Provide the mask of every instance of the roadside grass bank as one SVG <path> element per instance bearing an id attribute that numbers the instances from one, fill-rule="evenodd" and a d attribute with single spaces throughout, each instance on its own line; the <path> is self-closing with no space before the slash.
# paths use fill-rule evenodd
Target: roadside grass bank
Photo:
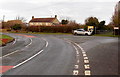
<path id="1" fill-rule="evenodd" d="M 59 33 L 55 32 L 57 33 L 47 32 L 31 32 L 21 31 L 15 32 L 17 31 L 11 31 L 8 33 L 22 33 L 35 34 L 52 34 L 57 35 L 58 34 L 63 35 L 61 34 L 71 35 L 73 33 Z"/>
<path id="2" fill-rule="evenodd" d="M 0 34 L 0 46 L 5 46 L 6 44 L 11 42 L 14 41 L 14 38 L 7 35 Z"/>
<path id="3" fill-rule="evenodd" d="M 112 32 L 101 34 L 96 34 L 92 36 L 97 36 L 110 37 L 120 37 L 120 35 L 113 35 L 113 33 Z"/>

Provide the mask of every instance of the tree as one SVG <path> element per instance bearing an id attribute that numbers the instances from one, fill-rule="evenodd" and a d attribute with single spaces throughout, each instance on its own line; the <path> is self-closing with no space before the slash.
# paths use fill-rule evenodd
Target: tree
<path id="1" fill-rule="evenodd" d="M 26 22 L 26 19 L 24 17 L 16 16 L 15 20 L 21 20 L 22 22 Z"/>
<path id="2" fill-rule="evenodd" d="M 21 28 L 21 24 L 14 24 L 16 25 L 12 26 L 12 29 L 15 30 L 21 30 L 22 26 Z"/>
<path id="3" fill-rule="evenodd" d="M 116 4 L 115 9 L 115 11 L 112 17 L 112 21 L 114 26 L 119 26 L 120 28 L 120 1 Z"/>
<path id="4" fill-rule="evenodd" d="M 98 27 L 99 22 L 97 18 L 95 17 L 89 17 L 85 20 L 85 24 L 89 26 L 94 26 Z"/>
<path id="5" fill-rule="evenodd" d="M 103 30 L 105 27 L 105 21 L 101 21 L 98 26 L 99 31 L 100 30 Z"/>
<path id="6" fill-rule="evenodd" d="M 61 22 L 61 24 L 65 25 L 68 24 L 69 21 L 68 20 L 64 20 L 64 18 Z"/>

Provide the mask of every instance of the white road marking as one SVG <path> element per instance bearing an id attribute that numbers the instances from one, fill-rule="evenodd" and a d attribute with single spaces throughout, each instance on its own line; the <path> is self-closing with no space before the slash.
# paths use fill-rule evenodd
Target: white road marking
<path id="1" fill-rule="evenodd" d="M 79 67 L 79 65 L 75 65 L 75 69 L 78 69 Z"/>
<path id="2" fill-rule="evenodd" d="M 84 60 L 87 60 L 88 58 L 89 57 L 84 57 Z"/>
<path id="3" fill-rule="evenodd" d="M 90 69 L 89 61 L 86 53 L 82 47 L 76 43 L 72 42 L 74 41 L 68 40 L 66 38 L 67 41 L 73 43 L 81 49 L 84 59 L 85 66 L 84 64 L 85 69 Z M 91 75 L 91 71 L 89 70 L 85 70 L 84 73 L 85 71 L 85 75 Z M 73 75 L 78 75 L 79 70 L 74 70 L 73 73 Z M 76 51 L 77 51 L 79 50 L 73 45 Z M 77 59 L 77 63 L 79 63 L 79 59 Z M 75 65 L 75 69 L 76 68 L 79 66 Z M 79 55 L 80 54 L 75 55 L 78 57 Z M 65 39 L 64 38 L 64 40 L 65 40 Z M 78 52 L 76 52 L 76 53 L 77 53 Z"/>
<path id="4" fill-rule="evenodd" d="M 88 64 L 83 66 L 86 68 L 84 69 L 90 69 L 90 65 Z"/>
<path id="5" fill-rule="evenodd" d="M 90 70 L 86 70 L 85 73 L 85 75 L 91 75 L 91 71 Z"/>
<path id="6" fill-rule="evenodd" d="M 79 52 L 77 48 L 73 45 L 74 49 L 75 48 L 77 56 L 78 54 L 79 56 Z"/>
<path id="7" fill-rule="evenodd" d="M 49 44 L 47 40 L 43 38 L 42 38 L 46 43 L 46 45 L 44 46 L 48 47 L 48 43 Z"/>
<path id="8" fill-rule="evenodd" d="M 0 58 L 3 58 L 13 54 L 19 51 L 20 50 L 15 50 L 17 51 L 12 52 L 1 57 Z"/>
<path id="9" fill-rule="evenodd" d="M 81 52 L 84 54 L 86 54 L 86 52 Z"/>
<path id="10" fill-rule="evenodd" d="M 89 60 L 84 60 L 84 63 L 89 63 Z"/>
<path id="11" fill-rule="evenodd" d="M 32 59 L 44 51 L 42 50 L 40 51 L 36 54 L 32 56 L 26 60 L 20 63 L 13 67 L 14 68 L 16 68 L 27 62 Z"/>
<path id="12" fill-rule="evenodd" d="M 78 63 L 81 61 L 77 60 L 77 64 Z"/>
<path id="13" fill-rule="evenodd" d="M 83 51 L 81 52 L 85 52 L 81 46 L 76 43 L 75 44 Z"/>
<path id="14" fill-rule="evenodd" d="M 73 73 L 73 75 L 78 75 L 79 71 L 78 70 L 74 70 Z"/>
<path id="15" fill-rule="evenodd" d="M 46 48 L 48 46 L 48 42 L 46 40 Z"/>
<path id="16" fill-rule="evenodd" d="M 24 47 L 27 47 L 31 45 L 32 43 L 32 39 L 30 37 L 30 43 L 26 46 Z"/>
<path id="17" fill-rule="evenodd" d="M 83 53 L 83 57 L 86 57 L 88 55 L 84 54 Z"/>
<path id="18" fill-rule="evenodd" d="M 16 43 L 16 39 L 15 39 L 12 45 Z"/>

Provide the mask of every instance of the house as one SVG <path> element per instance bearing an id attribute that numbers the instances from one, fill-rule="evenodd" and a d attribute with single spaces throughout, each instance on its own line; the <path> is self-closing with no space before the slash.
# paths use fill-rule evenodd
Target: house
<path id="1" fill-rule="evenodd" d="M 0 21 L 0 30 L 2 27 L 2 21 Z"/>
<path id="2" fill-rule="evenodd" d="M 54 18 L 34 18 L 34 16 L 32 16 L 32 18 L 29 22 L 29 26 L 56 26 L 60 25 L 60 23 L 58 19 L 57 20 L 57 16 L 56 14 Z"/>

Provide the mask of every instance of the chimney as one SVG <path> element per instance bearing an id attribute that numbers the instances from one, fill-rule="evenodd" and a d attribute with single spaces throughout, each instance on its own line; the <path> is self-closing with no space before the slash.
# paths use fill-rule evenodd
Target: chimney
<path id="1" fill-rule="evenodd" d="M 34 16 L 32 16 L 32 19 L 34 19 Z"/>
<path id="2" fill-rule="evenodd" d="M 55 18 L 57 18 L 57 15 L 55 15 Z"/>

